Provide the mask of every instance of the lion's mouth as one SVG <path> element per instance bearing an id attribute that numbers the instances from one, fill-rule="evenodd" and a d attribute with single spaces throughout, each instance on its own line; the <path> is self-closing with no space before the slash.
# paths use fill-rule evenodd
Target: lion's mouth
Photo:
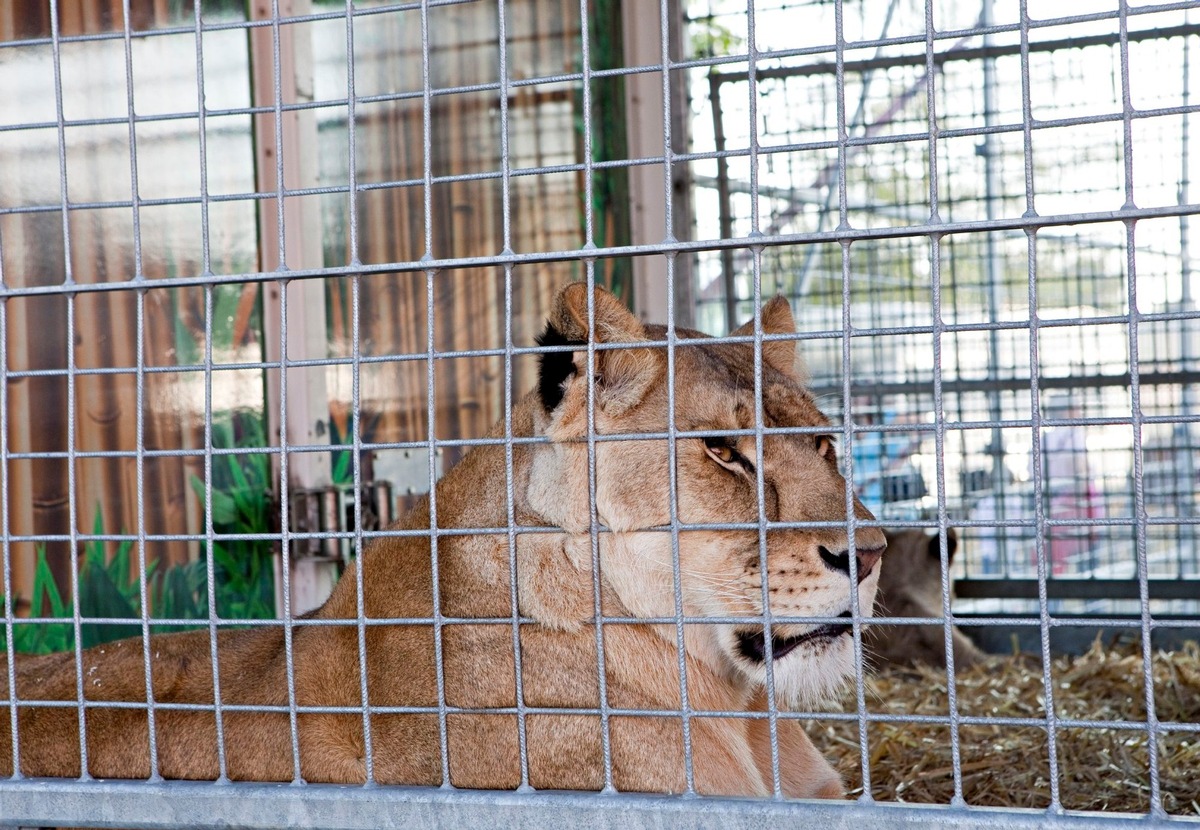
<path id="1" fill-rule="evenodd" d="M 777 661 L 804 643 L 825 639 L 831 640 L 852 630 L 851 624 L 832 623 L 819 626 L 802 634 L 789 637 L 772 636 L 771 645 L 772 660 Z M 736 634 L 738 652 L 746 659 L 755 663 L 764 663 L 766 656 L 765 636 L 763 629 L 741 631 Z M 842 618 L 851 618 L 851 612 L 847 611 L 838 616 Z"/>

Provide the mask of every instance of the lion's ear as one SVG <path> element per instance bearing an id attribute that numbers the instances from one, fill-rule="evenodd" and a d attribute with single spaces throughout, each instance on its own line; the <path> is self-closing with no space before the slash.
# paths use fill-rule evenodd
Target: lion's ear
<path id="1" fill-rule="evenodd" d="M 599 286 L 593 291 L 593 307 L 590 317 L 595 326 L 589 325 L 588 293 L 586 283 L 573 283 L 562 289 L 556 298 L 546 328 L 537 341 L 542 346 L 579 346 L 577 350 L 546 353 L 541 356 L 539 370 L 539 393 L 546 411 L 551 413 L 562 403 L 568 382 L 586 375 L 586 346 L 589 340 L 597 344 L 634 344 L 647 340 L 643 326 L 618 298 Z M 660 361 L 650 348 L 598 349 L 594 354 L 597 402 L 607 411 L 617 414 L 640 400 L 657 376 Z"/>
<path id="2" fill-rule="evenodd" d="M 807 382 L 808 374 L 802 359 L 799 358 L 794 339 L 763 341 L 763 358 L 765 363 L 780 372 L 793 378 L 802 383 Z M 796 334 L 795 320 L 787 299 L 781 295 L 776 295 L 761 306 L 762 330 L 764 334 Z M 753 318 L 731 333 L 735 336 L 754 336 L 754 322 Z"/>

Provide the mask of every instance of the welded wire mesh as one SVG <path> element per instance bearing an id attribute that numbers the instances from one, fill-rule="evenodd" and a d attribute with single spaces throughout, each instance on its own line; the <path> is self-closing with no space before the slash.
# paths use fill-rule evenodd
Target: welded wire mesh
<path id="1" fill-rule="evenodd" d="M 1053 824 L 1072 803 L 1058 741 L 1075 729 L 1129 733 L 1129 775 L 1152 821 L 1196 811 L 1162 782 L 1160 742 L 1194 739 L 1200 722 L 1159 720 L 1153 649 L 1196 637 L 1200 566 L 1196 546 L 1196 315 L 1191 265 L 1193 61 L 1200 25 L 1188 3 L 1102 4 L 1085 10 L 1028 2 L 698 2 L 545 4 L 456 0 L 361 5 L 283 0 L 155 5 L 55 0 L 0 8 L 0 189 L 0 471 L 11 778 L 0 782 L 0 823 L 142 825 L 365 826 L 426 820 L 648 826 L 664 821 L 786 821 Z M 665 327 L 667 411 L 675 413 L 683 327 L 727 334 L 749 319 L 755 396 L 751 438 L 757 515 L 740 522 L 685 522 L 679 509 L 679 448 L 713 433 L 668 419 L 662 431 L 600 434 L 594 383 L 586 391 L 587 565 L 595 646 L 594 704 L 531 704 L 524 685 L 521 611 L 517 537 L 560 532 L 522 518 L 515 454 L 548 439 L 522 433 L 513 414 L 548 348 L 534 343 L 557 289 L 573 279 L 607 287 Z M 938 602 L 921 617 L 868 619 L 855 590 L 849 600 L 856 667 L 848 696 L 825 712 L 781 710 L 771 626 L 835 624 L 840 618 L 775 613 L 763 578 L 760 615 L 686 613 L 682 540 L 695 531 L 754 531 L 763 573 L 771 532 L 830 529 L 831 523 L 769 516 L 765 448 L 771 438 L 834 432 L 840 447 L 851 585 L 859 530 L 881 527 L 937 530 Z M 604 445 L 628 440 L 665 443 L 673 605 L 666 614 L 609 613 L 603 579 L 606 522 L 597 507 Z M 698 793 L 693 735 L 709 719 L 767 724 L 766 805 L 680 798 L 652 805 L 620 794 L 613 732 L 627 719 L 678 722 L 684 796 Z M 361 722 L 362 790 L 276 789 L 235 782 L 237 718 L 252 712 L 287 715 L 282 781 L 303 782 L 303 722 L 314 715 L 347 715 Z M 308 616 L 311 595 L 378 539 L 429 540 L 429 613 L 398 618 L 369 611 L 364 568 L 354 567 L 352 614 L 335 620 Z M 1052 656 L 1098 630 L 1140 634 L 1141 717 L 1091 717 L 1073 708 Z M 944 707 L 935 714 L 880 710 L 868 673 L 873 630 L 915 623 L 937 626 L 945 669 Z M 763 627 L 765 712 L 701 707 L 686 653 L 689 630 L 718 624 Z M 812 719 L 845 728 L 862 804 L 844 809 L 785 803 L 779 729 Z M 1046 814 L 978 813 L 961 734 L 1036 732 Z M 950 781 L 949 811 L 889 811 L 875 802 L 879 728 L 899 724 L 943 729 L 949 768 L 911 771 Z M 764 302 L 778 291 L 792 300 L 814 395 L 834 426 L 774 427 L 764 413 Z M 1014 634 L 1041 662 L 1029 670 L 1041 699 L 1022 715 L 1000 714 L 958 694 L 953 622 L 993 647 Z M 624 704 L 609 687 L 605 640 L 623 626 L 663 625 L 677 658 L 678 709 Z M 534 793 L 532 718 L 567 715 L 598 722 L 598 796 Z M 452 720 L 480 714 L 513 717 L 517 794 L 454 789 Z M 512 705 L 461 703 L 446 676 L 457 630 L 501 629 L 512 650 Z M 503 449 L 503 505 L 490 526 L 457 523 L 441 509 L 436 481 L 470 449 Z M 369 681 L 373 635 L 398 626 L 430 630 L 433 680 L 428 700 L 397 702 Z M 465 614 L 439 580 L 460 538 L 503 538 L 509 582 L 499 610 Z M 347 705 L 301 703 L 294 642 L 320 629 L 351 631 L 355 694 Z M 377 788 L 381 715 L 427 716 L 436 722 L 430 790 Z M 146 712 L 147 780 L 113 786 L 88 768 L 95 712 Z M 22 779 L 20 711 L 73 712 L 79 780 Z M 281 632 L 283 669 L 273 702 L 237 700 L 218 640 L 236 629 Z M 156 635 L 186 629 L 207 632 L 211 701 L 167 702 L 155 688 Z M 213 783 L 173 784 L 155 719 L 186 712 L 214 718 Z M 93 651 L 121 635 L 139 651 L 144 694 L 112 701 L 91 694 Z M 53 700 L 18 695 L 18 651 L 67 651 L 73 689 Z M 429 519 L 388 529 L 368 525 L 368 494 L 383 479 Z M 304 493 L 334 492 L 329 521 L 303 524 Z M 615 347 L 592 338 L 579 350 L 587 379 Z M 624 91 L 649 76 L 657 81 L 651 103 Z M 635 126 L 648 121 L 661 136 L 633 146 Z M 652 31 L 653 50 L 634 52 L 636 30 Z M 596 299 L 589 293 L 586 327 L 596 330 Z M 856 497 L 877 517 L 855 516 Z"/>

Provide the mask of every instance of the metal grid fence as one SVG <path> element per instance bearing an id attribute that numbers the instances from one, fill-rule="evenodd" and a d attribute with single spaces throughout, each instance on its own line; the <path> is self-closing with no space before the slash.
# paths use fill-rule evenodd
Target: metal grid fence
<path id="1" fill-rule="evenodd" d="M 1147 111 L 1131 98 L 1130 24 L 1141 16 L 1187 12 L 1190 2 L 1114 8 L 1048 19 L 1034 19 L 1025 0 L 1006 17 L 947 27 L 936 4 L 926 3 L 912 32 L 880 36 L 847 34 L 848 0 L 816 5 L 832 15 L 832 27 L 814 30 L 812 44 L 770 49 L 761 21 L 781 11 L 752 4 L 743 11 L 745 47 L 731 55 L 686 57 L 670 53 L 671 2 L 658 6 L 659 59 L 596 71 L 592 58 L 592 6 L 580 3 L 578 71 L 516 78 L 507 28 L 517 4 L 497 4 L 496 81 L 441 89 L 431 83 L 431 15 L 462 0 L 282 12 L 276 0 L 261 20 L 210 20 L 197 2 L 190 24 L 137 29 L 129 0 L 121 4 L 119 32 L 73 35 L 60 32 L 60 2 L 49 0 L 49 38 L 15 38 L 0 44 L 0 54 L 47 49 L 53 77 L 53 118 L 2 126 L 4 133 L 55 147 L 57 199 L 0 204 L 2 276 L 0 438 L 8 697 L 14 762 L 18 761 L 18 706 L 77 710 L 81 779 L 50 781 L 13 777 L 0 783 L 0 823 L 117 826 L 231 825 L 377 827 L 493 821 L 532 826 L 749 826 L 753 823 L 1002 826 L 1168 824 L 1157 761 L 1162 736 L 1200 732 L 1198 723 L 1161 723 L 1156 716 L 1151 634 L 1166 625 L 1194 633 L 1198 622 L 1182 613 L 1166 617 L 1152 607 L 1150 546 L 1156 527 L 1172 527 L 1190 541 L 1195 514 L 1155 515 L 1149 507 L 1144 434 L 1158 426 L 1191 434 L 1187 392 L 1161 414 L 1147 414 L 1141 356 L 1145 329 L 1175 324 L 1186 336 L 1198 316 L 1187 293 L 1172 310 L 1141 311 L 1139 223 L 1182 222 L 1183 291 L 1188 291 L 1186 218 L 1199 210 L 1182 186 L 1175 200 L 1146 201 L 1138 191 L 1136 129 L 1146 118 L 1184 119 L 1196 108 L 1189 100 Z M 524 269 L 561 264 L 578 268 L 591 287 L 607 261 L 654 258 L 663 262 L 668 390 L 674 410 L 677 270 L 680 257 L 726 258 L 724 276 L 744 275 L 741 312 L 759 309 L 778 281 L 767 266 L 809 249 L 828 262 L 834 318 L 807 318 L 798 339 L 809 352 L 833 344 L 827 391 L 838 396 L 850 546 L 859 527 L 896 526 L 1027 532 L 1033 543 L 1037 604 L 1014 622 L 1038 633 L 1046 716 L 1029 720 L 961 714 L 955 694 L 950 579 L 942 578 L 942 615 L 918 621 L 942 626 L 947 638 L 946 714 L 902 717 L 871 712 L 862 667 L 864 621 L 851 592 L 856 669 L 852 711 L 787 713 L 777 709 L 770 662 L 765 673 L 771 734 L 782 720 L 835 719 L 857 726 L 864 794 L 855 805 L 790 804 L 781 798 L 779 746 L 771 744 L 771 799 L 759 803 L 615 794 L 609 732 L 611 717 L 675 716 L 682 724 L 688 796 L 694 793 L 689 723 L 752 714 L 689 708 L 684 626 L 738 623 L 772 624 L 830 622 L 823 617 L 686 617 L 678 590 L 672 617 L 614 617 L 601 614 L 601 523 L 595 500 L 597 446 L 606 441 L 665 440 L 673 469 L 677 443 L 700 435 L 676 427 L 649 434 L 597 435 L 594 388 L 588 390 L 589 537 L 593 577 L 599 707 L 563 710 L 598 717 L 603 735 L 603 793 L 588 796 L 530 793 L 526 718 L 559 711 L 526 704 L 521 691 L 521 624 L 516 584 L 516 535 L 555 530 L 517 524 L 513 450 L 543 439 L 513 436 L 516 364 L 555 349 L 522 344 L 514 336 L 515 294 Z M 286 425 L 275 444 L 223 448 L 213 436 L 214 391 L 223 376 L 249 371 L 271 375 L 279 389 L 272 416 L 285 426 L 308 373 L 348 372 L 352 489 L 363 492 L 363 452 L 427 451 L 430 526 L 376 531 L 363 528 L 360 499 L 350 530 L 294 530 L 289 518 L 292 467 L 329 453 L 329 443 L 290 440 Z M 145 700 L 87 701 L 84 647 L 87 626 L 130 624 L 127 617 L 88 616 L 81 611 L 79 559 L 68 555 L 75 690 L 73 701 L 18 701 L 15 643 L 19 629 L 62 620 L 17 613 L 13 561 L 17 544 L 66 544 L 72 553 L 88 543 L 131 543 L 135 559 Z M 362 704 L 354 707 L 299 706 L 292 652 L 294 631 L 344 623 L 301 617 L 291 608 L 292 550 L 312 540 L 346 539 L 357 553 L 375 537 L 427 537 L 434 573 L 431 617 L 367 617 L 362 569 L 355 567 L 357 652 Z M 1041 28 L 1109 24 L 1119 61 L 1117 110 L 1063 118 L 1060 126 L 1105 123 L 1119 128 L 1120 203 L 1039 211 L 1037 133 L 1049 125 L 1034 119 L 1032 53 Z M 518 793 L 477 793 L 451 788 L 447 718 L 472 711 L 446 702 L 442 633 L 456 625 L 506 625 L 512 633 L 517 705 L 484 710 L 517 718 L 521 763 Z M 272 786 L 229 782 L 224 719 L 247 710 L 287 714 L 294 783 L 301 781 L 300 718 L 312 713 L 361 715 L 366 788 Z M 152 633 L 198 620 L 152 616 L 148 547 L 157 542 L 193 542 L 205 552 L 206 604 L 214 703 L 166 703 L 154 698 Z M 1049 640 L 1054 629 L 1086 624 L 1131 627 L 1141 633 L 1146 721 L 1081 721 L 1057 713 Z M 1128 516 L 1058 520 L 1046 508 L 1041 430 L 1078 425 L 1129 430 L 1132 490 Z M 1072 727 L 1123 730 L 1146 741 L 1148 815 L 1134 818 L 1064 815 L 1055 736 Z M 1130 528 L 1137 589 L 1136 619 L 1060 617 L 1050 603 L 1053 563 L 1047 539 L 1059 527 Z M 1035 727 L 1047 734 L 1049 808 L 1046 812 L 988 811 L 964 804 L 959 731 L 966 726 Z M 1043 338 L 1086 324 L 1114 325 L 1125 331 L 1128 413 L 1083 417 L 1043 410 Z M 868 726 L 893 721 L 944 725 L 953 749 L 955 800 L 942 808 L 895 807 L 873 803 Z M 952 513 L 950 460 L 964 435 L 1000 431 L 1031 434 L 1032 518 L 965 519 Z M 1123 297 L 1119 310 L 1096 317 L 1041 317 L 1038 286 L 1059 228 L 1118 227 Z M 673 626 L 678 650 L 680 711 L 610 706 L 605 688 L 604 627 L 649 623 Z M 932 440 L 930 510 L 921 516 L 854 518 L 855 446 L 883 436 L 913 432 Z M 982 235 L 1011 234 L 1025 250 L 1010 288 L 1027 292 L 1027 319 L 947 322 L 947 250 Z M 946 52 L 974 40 L 1008 37 L 1019 73 L 1020 111 L 996 123 L 947 127 L 938 78 Z M 879 406 L 856 412 L 859 345 L 915 334 L 928 346 L 931 420 L 919 425 L 870 422 Z M 490 619 L 443 614 L 436 580 L 441 539 L 499 533 L 509 549 L 511 616 Z M 371 705 L 366 670 L 368 629 L 391 624 L 433 627 L 438 701 L 432 706 Z M 1011 334 L 1027 350 L 1028 384 L 1004 406 L 952 413 L 946 372 L 959 336 Z M 737 72 L 746 92 L 743 144 L 681 151 L 673 127 L 674 74 L 712 70 Z M 493 528 L 438 526 L 438 450 L 503 446 L 506 522 Z M 922 58 L 912 95 L 925 116 L 888 135 L 858 129 L 848 105 L 852 55 L 912 48 Z M 945 194 L 956 174 L 943 170 L 948 138 L 1019 140 L 1024 183 L 995 213 L 954 218 Z M 223 703 L 216 634 L 234 627 L 279 628 L 285 641 L 287 703 L 268 707 Z M 594 137 L 609 126 L 591 100 L 598 82 L 646 75 L 661 79 L 662 150 L 648 155 L 595 161 Z M 743 225 L 714 237 L 675 238 L 672 191 L 675 169 L 709 162 L 744 165 L 747 208 Z M 579 91 L 580 149 L 577 162 L 516 167 L 510 138 L 516 92 L 567 86 Z M 472 357 L 498 360 L 503 368 L 502 438 L 438 436 L 436 383 L 443 366 Z M 441 789 L 375 788 L 371 714 L 436 715 Z M 420 179 L 363 183 L 359 179 L 359 111 L 383 97 L 420 104 Z M 614 244 L 596 234 L 594 181 L 600 172 L 661 168 L 665 223 L 653 244 Z M 219 612 L 215 546 L 228 541 L 270 541 L 281 551 L 281 619 L 266 621 Z M 210 110 L 205 79 L 206 40 L 229 31 L 269 35 L 272 103 Z M 480 172 L 435 173 L 436 98 L 477 93 L 493 99 L 499 139 L 498 167 Z M 278 532 L 222 533 L 216 529 L 215 464 L 260 453 L 275 460 L 281 518 Z M 404 13 L 419 26 L 420 89 L 364 99 L 356 85 L 355 42 L 377 17 Z M 208 119 L 270 115 L 275 184 L 247 192 L 212 192 Z M 511 197 L 520 178 L 567 174 L 580 181 L 582 233 L 577 245 L 522 251 L 513 242 L 523 231 Z M 503 284 L 501 341 L 467 350 L 439 346 L 438 290 L 449 274 L 477 268 Z M 344 98 L 288 102 L 280 52 L 288 30 L 317 22 L 342 27 L 346 53 Z M 423 370 L 427 434 L 414 440 L 370 441 L 363 436 L 363 376 L 374 367 L 406 364 Z M 412 352 L 363 352 L 364 280 L 410 274 L 423 280 L 424 344 Z M 769 142 L 760 108 L 775 69 L 806 65 L 823 61 L 833 112 L 822 133 Z M 88 775 L 87 710 L 144 709 L 149 723 L 150 780 L 117 784 Z M 144 116 L 136 107 L 135 44 L 180 36 L 194 41 L 196 108 Z M 105 41 L 120 44 L 124 59 L 125 115 L 73 118 L 65 112 L 64 48 Z M 462 255 L 437 248 L 437 188 L 482 180 L 498 185 L 500 244 L 494 253 Z M 345 113 L 345 184 L 289 185 L 285 115 L 314 109 Z M 277 287 L 272 360 L 214 355 L 219 290 L 240 283 Z M 407 260 L 368 262 L 360 255 L 361 195 L 376 189 L 417 193 L 423 248 Z M 146 448 L 144 415 L 153 374 L 198 374 L 205 427 L 201 447 Z M 129 198 L 82 201 L 72 196 L 70 132 L 94 126 L 127 131 Z M 199 156 L 197 193 L 146 199 L 139 157 L 148 151 L 141 126 L 194 118 Z M 155 712 L 212 712 L 217 732 L 216 782 L 162 782 Z M 323 278 L 349 285 L 348 356 L 295 355 L 293 288 Z M 113 374 L 134 378 L 136 425 L 133 448 L 81 448 L 76 438 L 82 380 Z M 150 532 L 144 471 L 157 460 L 183 457 L 202 462 L 203 531 Z M 762 180 L 770 164 L 804 152 L 826 157 L 832 184 L 815 228 L 773 221 Z M 202 292 L 203 348 L 197 361 L 163 368 L 148 351 L 148 300 L 162 290 L 191 288 Z M 89 458 L 133 460 L 136 532 L 86 533 L 77 467 Z M 852 159 L 860 152 L 897 146 L 914 150 L 918 186 L 895 214 L 865 218 L 851 200 Z M 902 316 L 858 321 L 860 277 L 890 264 L 859 260 L 858 251 L 901 239 L 927 267 Z M 12 450 L 11 384 L 40 377 L 65 378 L 66 448 Z M 135 365 L 78 365 L 82 305 L 98 292 L 134 297 Z M 65 462 L 67 533 L 13 531 L 14 463 Z M 198 209 L 200 268 L 192 275 L 148 275 L 143 267 L 145 213 L 173 205 Z M 305 197 L 338 199 L 345 214 L 345 264 L 289 262 L 288 204 Z M 91 211 L 128 211 L 132 267 L 89 282 L 75 275 L 80 217 Z M 51 297 L 65 312 L 64 366 L 13 370 L 14 332 L 10 309 Z M 222 202 L 255 205 L 278 254 L 277 266 L 222 267 L 209 216 Z M 16 221 L 45 214 L 61 225 L 61 271 L 52 279 L 32 279 L 13 255 Z M 766 436 L 818 430 L 766 427 L 759 394 L 755 414 L 758 521 L 723 528 L 757 531 L 764 564 L 768 530 L 826 528 L 819 522 L 768 522 L 761 454 Z M 680 522 L 671 482 L 673 582 L 680 585 L 679 536 L 698 527 Z M 756 388 L 761 390 L 765 336 L 759 321 L 752 336 Z M 585 352 L 589 378 L 604 350 L 590 341 Z M 1174 356 L 1183 376 L 1196 370 L 1186 352 Z M 971 621 L 981 627 L 1015 621 L 984 616 Z M 1194 500 L 1194 477 L 1175 494 Z"/>
<path id="2" fill-rule="evenodd" d="M 1043 414 L 1042 459 L 1042 507 L 1048 514 L 1053 578 L 1078 579 L 1134 578 L 1133 483 L 1131 435 L 1123 418 L 1130 410 L 1127 285 L 1134 280 L 1143 292 L 1139 391 L 1144 397 L 1151 577 L 1175 579 L 1195 574 L 1195 484 L 1189 473 L 1197 439 L 1185 417 L 1195 406 L 1189 214 L 1143 225 L 1136 254 L 1142 271 L 1126 276 L 1125 259 L 1132 250 L 1108 222 L 1038 229 L 1036 291 L 1026 283 L 1027 231 L 968 233 L 947 237 L 940 258 L 946 352 L 933 370 L 942 377 L 954 451 L 946 459 L 949 512 L 968 538 L 961 575 L 981 581 L 1033 578 L 1035 523 L 1030 433 L 1014 428 L 1037 400 Z M 939 185 L 943 218 L 995 219 L 1032 210 L 1072 213 L 1100 200 L 1119 205 L 1133 184 L 1121 171 L 1146 158 L 1142 146 L 1156 147 L 1162 163 L 1137 163 L 1138 205 L 1187 203 L 1192 170 L 1189 127 L 1194 23 L 1185 10 L 1163 16 L 1163 7 L 1140 8 L 1122 33 L 1104 15 L 1030 20 L 1032 40 L 1003 23 L 1017 8 L 982 2 L 943 10 L 939 28 L 951 39 L 927 75 L 922 54 L 887 40 L 891 33 L 919 28 L 920 6 L 894 2 L 850 10 L 853 25 L 876 40 L 847 60 L 852 165 L 872 172 L 850 171 L 844 210 L 850 224 L 883 227 L 920 223 L 928 214 L 925 145 L 918 140 L 927 114 L 920 92 L 936 80 L 938 141 L 946 167 Z M 854 343 L 855 407 L 864 423 L 892 425 L 898 432 L 858 441 L 857 480 L 877 515 L 899 521 L 934 515 L 931 427 L 932 395 L 926 249 L 915 241 L 884 238 L 857 245 L 850 317 L 864 337 Z M 824 229 L 837 224 L 839 173 L 819 154 L 801 151 L 823 136 L 838 102 L 831 65 L 774 62 L 765 74 L 763 142 L 785 147 L 770 174 L 761 210 L 773 228 Z M 765 264 L 769 284 L 801 302 L 809 329 L 838 329 L 842 292 L 838 253 L 832 246 L 773 250 Z M 746 303 L 751 278 L 745 257 L 727 250 L 703 256 L 701 296 L 709 325 L 727 324 Z M 742 133 L 746 72 L 721 70 L 693 83 L 713 117 L 716 148 Z M 743 227 L 749 223 L 745 166 L 721 158 L 700 181 L 715 197 L 722 228 Z M 814 390 L 838 397 L 841 369 L 835 349 L 813 349 Z M 710 2 L 696 14 L 711 30 L 734 31 L 740 11 Z M 776 10 L 815 21 L 833 13 L 819 4 L 796 2 Z M 1133 90 L 1130 145 L 1124 146 L 1119 116 L 1123 88 Z M 1136 605 L 1097 602 L 1094 591 L 1087 610 L 1136 613 Z M 1036 364 L 1026 352 L 1030 313 L 1038 316 Z M 1037 604 L 1013 600 L 989 605 L 1028 612 Z M 1119 58 L 1122 43 L 1133 49 L 1133 76 Z M 1019 72 L 1032 66 L 1033 87 L 1020 93 Z M 1193 614 L 1195 607 L 1181 601 L 1155 610 Z M 1028 114 L 1029 147 L 1017 139 Z"/>

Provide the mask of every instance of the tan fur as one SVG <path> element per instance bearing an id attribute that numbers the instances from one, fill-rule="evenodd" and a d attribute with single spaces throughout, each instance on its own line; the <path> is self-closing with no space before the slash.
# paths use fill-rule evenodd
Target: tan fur
<path id="1" fill-rule="evenodd" d="M 519 628 L 525 706 L 594 710 L 600 706 L 592 560 L 598 554 L 604 614 L 627 617 L 675 615 L 666 440 L 595 441 L 597 516 L 605 528 L 595 554 L 589 530 L 586 353 L 581 347 L 560 405 L 548 413 L 535 391 L 513 409 L 512 434 L 549 437 L 550 441 L 512 446 L 517 523 L 548 530 L 516 534 L 517 586 L 521 614 L 535 620 Z M 713 344 L 682 329 L 675 359 L 678 430 L 745 429 L 754 423 L 753 354 L 749 345 Z M 681 530 L 678 534 L 683 610 L 689 616 L 762 614 L 759 533 L 754 531 Z M 304 706 L 362 707 L 354 569 L 312 618 L 345 624 L 293 627 L 296 704 Z M 675 625 L 608 623 L 602 628 L 607 704 L 616 709 L 678 710 L 681 701 Z M 817 545 L 839 552 L 848 544 L 844 529 L 768 531 L 769 603 L 773 614 L 836 616 L 850 607 L 850 579 L 821 560 Z M 769 520 L 845 522 L 844 483 L 833 458 L 812 435 L 770 435 L 762 448 Z M 445 701 L 451 707 L 481 709 L 516 706 L 513 625 L 482 622 L 441 627 Z M 512 618 L 508 537 L 497 535 L 440 535 L 435 556 L 441 615 L 450 618 Z M 595 351 L 594 419 L 598 433 L 667 430 L 666 350 L 648 347 Z M 705 794 L 763 795 L 770 791 L 770 743 L 766 720 L 695 717 L 690 722 L 696 789 Z M 366 627 L 366 687 L 371 706 L 436 707 L 438 699 L 433 626 L 381 624 Z M 687 700 L 694 710 L 763 711 L 763 668 L 737 653 L 734 624 L 685 625 Z M 529 781 L 536 788 L 598 789 L 604 784 L 600 718 L 557 711 L 527 715 Z M 361 556 L 367 618 L 431 617 L 434 575 L 428 536 L 378 538 Z M 686 785 L 680 717 L 640 717 L 616 713 L 609 718 L 614 785 L 621 790 L 680 792 Z M 458 711 L 447 716 L 449 778 L 459 787 L 514 788 L 521 782 L 516 715 Z M 753 478 L 732 473 L 713 460 L 702 438 L 677 441 L 678 522 L 756 522 L 759 514 Z M 222 704 L 287 706 L 284 636 L 278 627 L 222 632 L 217 640 Z M 503 528 L 507 524 L 505 451 L 494 446 L 476 448 L 436 486 L 436 525 L 441 528 Z M 373 713 L 370 720 L 375 779 L 381 783 L 441 784 L 442 762 L 436 713 Z M 286 781 L 294 777 L 288 714 L 224 711 L 223 730 L 229 778 Z M 362 783 L 366 770 L 361 714 L 307 714 L 298 715 L 301 774 L 308 781 Z M 88 771 L 99 778 L 140 778 L 150 773 L 146 712 L 128 708 L 90 708 L 87 717 Z M 153 692 L 157 703 L 213 703 L 208 631 L 152 637 Z M 79 776 L 78 718 L 73 704 L 65 708 L 20 707 L 20 770 L 28 776 Z M 837 687 L 852 668 L 852 639 L 846 635 L 805 642 L 773 664 L 780 704 L 806 705 Z M 214 714 L 155 709 L 159 769 L 166 778 L 214 779 L 218 773 Z M 801 385 L 793 341 L 770 341 L 763 354 L 763 407 L 767 426 L 819 426 L 827 423 Z M 133 638 L 83 653 L 83 691 L 88 701 L 146 701 L 142 642 Z M 782 787 L 790 797 L 841 797 L 841 780 L 794 721 L 778 720 Z M 75 657 L 70 653 L 17 660 L 17 691 L 22 700 L 73 701 L 76 697 Z M 643 326 L 609 293 L 594 293 L 595 342 L 642 342 L 665 338 L 663 327 Z M 551 319 L 568 338 L 588 338 L 587 290 L 576 284 L 560 293 Z M 857 591 L 861 610 L 870 613 L 884 538 L 877 529 L 858 530 L 858 550 L 874 550 Z M 788 304 L 777 298 L 764 306 L 762 331 L 769 334 L 795 331 Z M 9 712 L 0 705 L 0 774 L 11 774 Z M 428 502 L 397 525 L 411 530 L 431 527 Z M 758 459 L 754 439 L 738 438 L 737 449 L 748 459 Z M 776 624 L 778 636 L 801 635 L 815 626 Z M 503 439 L 503 423 L 489 434 Z"/>
<path id="2" fill-rule="evenodd" d="M 890 617 L 941 617 L 943 612 L 939 535 L 930 536 L 919 528 L 899 531 L 887 531 L 888 555 L 880 576 L 877 614 Z M 868 625 L 867 646 L 879 662 L 906 665 L 921 663 L 942 667 L 946 666 L 945 631 L 942 625 L 898 625 Z M 955 669 L 963 669 L 975 664 L 986 655 L 956 627 L 951 628 Z M 957 535 L 952 528 L 947 530 L 948 551 L 952 559 L 957 546 Z"/>

